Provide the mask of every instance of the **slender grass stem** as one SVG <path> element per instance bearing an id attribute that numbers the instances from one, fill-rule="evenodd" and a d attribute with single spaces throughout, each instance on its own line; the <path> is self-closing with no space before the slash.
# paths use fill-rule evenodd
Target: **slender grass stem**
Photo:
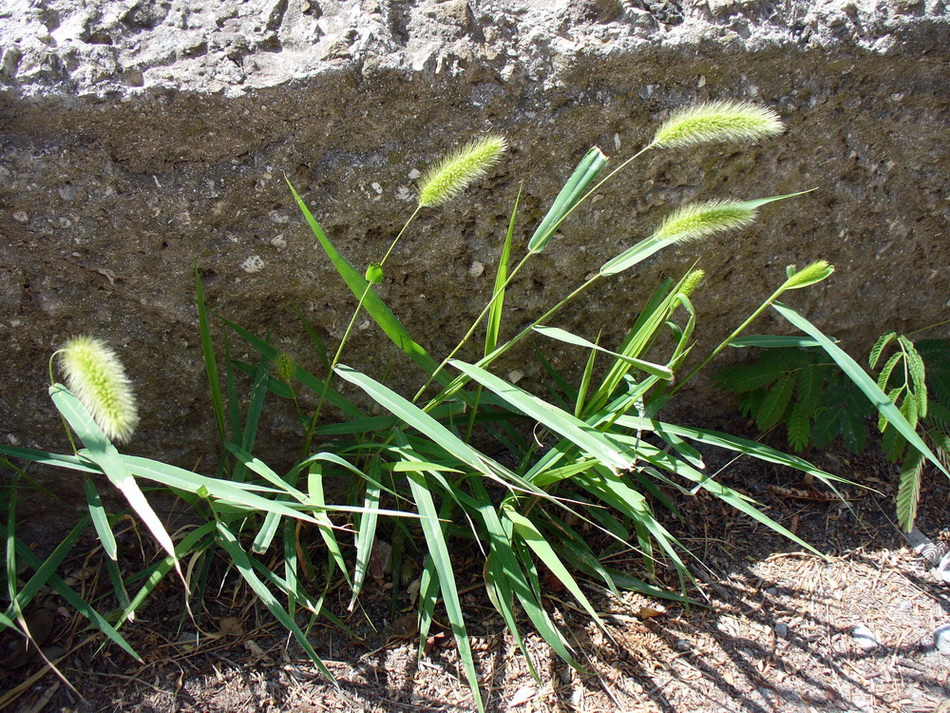
<path id="1" fill-rule="evenodd" d="M 670 396 L 676 394 L 684 385 L 688 381 L 704 368 L 730 344 L 789 288 L 784 284 L 779 288 L 773 294 L 724 340 L 698 365 L 689 372 L 670 392 Z"/>
<path id="2" fill-rule="evenodd" d="M 484 367 L 490 364 L 530 334 L 535 327 L 540 325 L 549 319 L 562 308 L 586 290 L 603 276 L 598 273 L 586 281 L 558 303 L 508 341 L 483 358 L 476 364 L 480 367 Z M 460 376 L 450 385 L 427 403 L 423 410 L 428 412 L 445 401 L 460 390 L 469 381 L 468 377 Z M 447 363 L 452 354 L 443 363 Z M 418 393 L 414 399 L 418 398 Z"/>
<path id="3" fill-rule="evenodd" d="M 314 433 L 334 377 L 334 369 L 339 363 L 345 346 L 352 332 L 353 328 L 368 294 L 372 288 L 372 283 L 368 282 L 351 317 L 343 336 L 331 362 L 326 379 L 317 404 L 306 431 L 302 457 L 306 457 L 309 453 Z M 382 268 L 392 253 L 397 244 L 423 208 L 423 206 L 418 205 L 391 243 L 378 265 Z"/>
<path id="4" fill-rule="evenodd" d="M 433 373 L 413 397 L 412 401 L 416 402 L 444 368 L 447 364 L 469 340 L 492 307 L 498 294 L 504 292 L 514 279 L 517 274 L 529 259 L 541 251 L 533 251 L 526 254 L 510 274 L 500 289 L 494 292 L 492 298 L 476 318 L 469 329 L 449 355 L 444 358 Z M 551 229 L 552 234 L 581 205 L 589 199 L 602 186 L 635 160 L 654 147 L 654 144 L 650 144 L 625 160 L 598 182 L 579 199 Z M 561 308 L 567 302 L 561 302 L 540 319 L 546 319 Z M 566 298 L 568 301 L 584 290 L 588 286 L 586 282 L 583 286 Z M 527 334 L 523 332 L 516 337 L 519 341 Z M 532 324 L 526 331 L 540 323 Z M 502 345 L 505 349 L 512 345 Z"/>

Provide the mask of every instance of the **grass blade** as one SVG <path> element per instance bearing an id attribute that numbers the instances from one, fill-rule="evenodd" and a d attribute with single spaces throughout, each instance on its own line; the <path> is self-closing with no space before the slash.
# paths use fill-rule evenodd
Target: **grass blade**
<path id="1" fill-rule="evenodd" d="M 657 377 L 668 380 L 673 379 L 673 372 L 667 367 L 608 350 L 590 341 L 559 328 L 543 326 L 535 326 L 533 330 L 542 335 L 555 340 L 597 351 L 611 356 Z"/>
<path id="2" fill-rule="evenodd" d="M 87 447 L 80 455 L 87 458 L 101 468 L 112 484 L 121 491 L 129 503 L 165 551 L 175 559 L 175 547 L 163 524 L 146 499 L 116 449 L 91 417 L 77 398 L 61 384 L 54 384 L 50 389 L 50 394 L 57 408 Z M 176 570 L 184 583 L 184 577 L 176 559 Z"/>
<path id="3" fill-rule="evenodd" d="M 613 472 L 625 470 L 634 466 L 634 458 L 629 454 L 625 453 L 623 448 L 609 440 L 606 436 L 579 419 L 556 407 L 474 365 L 456 360 L 449 362 L 466 375 L 484 386 L 515 408 L 533 418 L 578 446 L 590 455 L 597 458 Z"/>
<path id="4" fill-rule="evenodd" d="M 258 576 L 247 553 L 241 547 L 236 537 L 224 523 L 218 521 L 216 530 L 218 537 L 218 541 L 228 554 L 235 566 L 252 590 L 278 621 L 293 634 L 298 643 L 318 669 L 331 681 L 335 683 L 335 678 L 317 654 L 304 633 L 289 614 L 280 604 L 265 584 Z"/>
<path id="5" fill-rule="evenodd" d="M 94 483 L 88 476 L 84 481 L 84 487 L 87 499 L 90 516 L 104 551 L 108 558 L 114 562 L 117 558 L 117 544 L 106 512 Z"/>
<path id="6" fill-rule="evenodd" d="M 593 147 L 585 155 L 559 193 L 545 217 L 534 233 L 528 244 L 529 253 L 537 253 L 543 250 L 561 224 L 573 210 L 583 197 L 586 190 L 607 164 L 609 158 L 597 147 Z"/>
<path id="7" fill-rule="evenodd" d="M 497 269 L 493 291 L 493 296 L 487 319 L 484 351 L 484 355 L 488 355 L 496 348 L 504 310 L 505 292 L 505 286 L 508 276 L 508 270 L 515 226 L 521 195 L 520 188 L 511 215 Z"/>
<path id="8" fill-rule="evenodd" d="M 601 618 L 548 542 L 529 519 L 518 513 L 511 510 L 505 510 L 503 514 L 512 524 L 517 533 L 545 565 L 550 570 L 587 612 L 598 626 L 606 632 Z"/>
<path id="9" fill-rule="evenodd" d="M 402 324 L 378 295 L 372 290 L 363 275 L 352 266 L 335 248 L 292 185 L 288 180 L 288 185 L 309 226 L 335 268 L 357 299 L 363 298 L 363 307 L 385 334 L 430 377 L 435 373 L 438 366 L 422 346 L 416 343 Z M 436 379 L 444 385 L 449 382 L 441 373 L 436 375 Z"/>
<path id="10" fill-rule="evenodd" d="M 218 428 L 221 443 L 227 440 L 225 422 L 225 415 L 221 388 L 212 338 L 208 321 L 206 305 L 200 271 L 196 264 L 194 268 L 195 285 L 199 322 L 199 331 L 206 374 L 208 379 L 214 417 Z"/>
<path id="11" fill-rule="evenodd" d="M 466 629 L 457 587 L 448 548 L 436 508 L 423 473 L 418 471 L 409 471 L 407 477 L 411 491 L 421 517 L 420 521 L 442 594 L 442 599 L 454 634 L 462 665 L 474 696 L 476 705 L 479 711 L 484 711 L 484 706 L 479 689 L 479 683 L 475 669 L 469 638 Z"/>

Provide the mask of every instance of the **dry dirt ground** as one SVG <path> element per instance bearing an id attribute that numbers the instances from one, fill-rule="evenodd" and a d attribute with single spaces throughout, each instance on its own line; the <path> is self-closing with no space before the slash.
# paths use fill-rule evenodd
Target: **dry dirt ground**
<path id="1" fill-rule="evenodd" d="M 950 656 L 934 650 L 933 630 L 950 620 L 950 591 L 930 574 L 926 562 L 905 546 L 893 523 L 893 468 L 878 457 L 838 458 L 825 467 L 882 491 L 878 493 L 847 488 L 848 503 L 800 498 L 779 488 L 802 486 L 789 472 L 741 464 L 723 476 L 729 484 L 758 498 L 775 518 L 816 546 L 825 557 L 810 554 L 702 496 L 683 503 L 683 520 L 668 525 L 695 556 L 707 607 L 668 605 L 661 614 L 658 603 L 633 594 L 618 602 L 591 586 L 589 590 L 604 617 L 604 631 L 595 627 L 553 590 L 548 605 L 571 639 L 585 670 L 579 673 L 550 654 L 537 636 L 527 639 L 541 682 L 536 681 L 481 589 L 473 586 L 464 596 L 488 711 L 657 711 L 668 713 L 695 711 L 863 711 L 950 712 Z M 15 669 L 0 670 L 0 708 L 19 712 L 182 711 L 257 713 L 284 711 L 473 711 L 473 698 L 460 679 L 457 656 L 445 629 L 434 628 L 421 660 L 405 634 L 412 634 L 412 616 L 378 622 L 375 635 L 364 615 L 353 615 L 348 622 L 365 642 L 318 621 L 310 633 L 316 649 L 339 682 L 329 684 L 230 573 L 206 599 L 204 633 L 196 642 L 183 621 L 181 592 L 170 583 L 124 632 L 146 661 L 143 666 L 82 629 L 82 622 L 50 597 L 46 603 L 50 624 L 45 649 L 81 696 L 47 671 L 36 657 Z M 950 524 L 950 489 L 945 478 L 927 474 L 918 525 L 933 538 Z M 855 625 L 867 626 L 879 645 L 864 651 L 853 635 Z M 459 579 L 476 583 L 481 568 L 474 561 Z M 345 614 L 343 590 L 334 606 Z M 637 575 L 637 561 L 630 559 L 628 570 Z M 388 603 L 388 594 L 380 587 L 378 598 Z M 73 563 L 77 569 L 90 566 L 87 560 Z"/>

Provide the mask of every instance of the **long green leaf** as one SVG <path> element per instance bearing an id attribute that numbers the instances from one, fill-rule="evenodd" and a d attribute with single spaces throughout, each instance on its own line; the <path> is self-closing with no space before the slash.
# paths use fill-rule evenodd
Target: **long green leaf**
<path id="1" fill-rule="evenodd" d="M 372 290 L 363 275 L 352 266 L 337 250 L 313 216 L 300 196 L 288 180 L 288 185 L 309 226 L 335 268 L 357 299 L 363 298 L 363 307 L 376 323 L 398 348 L 408 355 L 430 377 L 436 370 L 438 365 L 421 346 L 412 339 L 407 330 L 378 295 Z M 449 382 L 442 373 L 436 375 L 436 379 L 444 385 Z"/>
<path id="2" fill-rule="evenodd" d="M 500 464 L 471 447 L 426 412 L 378 382 L 356 370 L 344 365 L 339 365 L 336 370 L 340 377 L 362 389 L 381 406 L 404 421 L 408 425 L 424 434 L 443 449 L 477 471 L 490 478 L 510 485 L 514 485 L 542 497 L 548 496 Z"/>
<path id="3" fill-rule="evenodd" d="M 381 475 L 380 458 L 373 458 L 368 476 L 364 494 L 364 503 L 365 513 L 359 518 L 356 541 L 356 558 L 354 569 L 351 600 L 348 609 L 352 611 L 362 588 L 376 541 L 376 531 L 378 520 L 378 514 L 382 487 L 379 481 Z M 394 572 L 394 579 L 398 579 L 398 574 Z"/>
<path id="4" fill-rule="evenodd" d="M 74 590 L 55 574 L 50 574 L 47 580 L 49 587 L 62 597 L 71 607 L 79 612 L 110 639 L 119 646 L 137 661 L 144 661 L 113 626 L 87 602 L 80 597 Z M 16 554 L 32 568 L 38 572 L 44 563 L 22 542 L 16 540 Z M 5 523 L 0 523 L 1 534 L 6 537 L 7 529 Z"/>
<path id="5" fill-rule="evenodd" d="M 474 696 L 476 705 L 479 711 L 484 711 L 484 704 L 482 700 L 470 644 L 449 552 L 436 507 L 430 493 L 423 473 L 417 471 L 407 473 L 410 488 L 417 505 L 421 519 L 421 524 L 431 558 L 436 571 L 444 605 L 455 637 L 457 646 L 464 670 Z"/>
<path id="6" fill-rule="evenodd" d="M 584 338 L 556 327 L 534 326 L 533 330 L 551 339 L 597 351 L 610 355 L 642 370 L 663 379 L 669 380 L 673 379 L 673 373 L 669 368 L 612 351 L 599 346 Z"/>
<path id="7" fill-rule="evenodd" d="M 509 222 L 497 269 L 493 291 L 493 296 L 486 324 L 484 355 L 488 355 L 496 348 L 501 327 L 501 321 L 504 313 L 505 291 L 513 237 L 521 195 L 521 189 L 519 189 Z"/>
<path id="8" fill-rule="evenodd" d="M 277 349 L 268 343 L 237 324 L 220 315 L 215 316 L 239 335 L 260 353 L 271 361 L 275 360 L 279 353 Z M 342 396 L 332 388 L 327 391 L 326 399 L 350 418 L 361 418 L 365 416 L 362 411 Z M 322 394 L 326 384 L 314 375 L 297 365 L 294 374 L 294 378 L 299 381 L 314 393 Z"/>
<path id="9" fill-rule="evenodd" d="M 634 245 L 605 263 L 600 269 L 600 274 L 606 276 L 615 275 L 630 268 L 656 253 L 683 239 L 684 234 L 673 234 L 660 238 L 655 233 L 649 237 L 641 240 Z M 745 209 L 754 210 L 768 203 L 785 199 L 800 195 L 806 191 L 796 193 L 770 197 L 742 202 L 739 206 Z"/>
<path id="10" fill-rule="evenodd" d="M 235 566 L 256 595 L 282 625 L 293 634 L 298 643 L 321 672 L 331 681 L 335 683 L 335 678 L 317 654 L 304 633 L 289 614 L 280 604 L 265 584 L 258 576 L 247 553 L 242 549 L 237 539 L 227 526 L 220 522 L 217 525 L 218 541 L 227 552 Z"/>
<path id="11" fill-rule="evenodd" d="M 576 668 L 580 668 L 563 637 L 548 616 L 541 603 L 535 596 L 519 564 L 510 539 L 482 482 L 476 479 L 471 479 L 474 498 L 469 506 L 480 514 L 488 534 L 492 557 L 497 560 L 498 567 L 489 569 L 486 563 L 486 573 L 490 572 L 496 586 L 504 591 L 511 591 L 518 599 L 535 628 L 549 646 L 565 661 Z M 501 597 L 497 603 L 509 629 L 525 656 L 533 675 L 538 678 L 531 660 L 518 631 L 514 613 L 508 600 Z"/>
<path id="12" fill-rule="evenodd" d="M 118 452 L 89 414 L 79 400 L 65 387 L 59 384 L 55 384 L 50 387 L 50 395 L 57 408 L 83 442 L 87 448 L 79 454 L 99 466 L 113 485 L 121 491 L 129 503 L 162 547 L 171 557 L 175 558 L 175 547 L 163 524 L 139 488 Z M 176 561 L 176 569 L 184 583 L 184 577 Z"/>
<path id="13" fill-rule="evenodd" d="M 897 407 L 857 363 L 810 322 L 795 311 L 777 301 L 771 306 L 789 322 L 818 341 L 822 347 L 852 381 L 865 395 L 878 411 L 907 441 L 911 445 L 925 456 L 950 479 L 950 472 L 941 462 L 911 426 Z"/>
<path id="14" fill-rule="evenodd" d="M 550 544 L 531 521 L 526 517 L 512 510 L 506 510 L 502 513 L 513 525 L 515 530 L 518 534 L 551 572 L 555 576 L 590 615 L 595 624 L 605 631 L 603 623 L 599 615 L 580 588 L 576 581 L 561 561 Z"/>
<path id="15" fill-rule="evenodd" d="M 117 561 L 117 544 L 106 512 L 98 492 L 92 479 L 87 477 L 84 481 L 84 486 L 91 518 L 104 552 L 111 561 Z"/>
<path id="16" fill-rule="evenodd" d="M 578 446 L 591 456 L 595 457 L 614 472 L 626 470 L 632 467 L 634 463 L 633 457 L 598 431 L 565 411 L 554 406 L 474 365 L 452 359 L 452 365 L 506 401 L 512 406 L 533 418 Z"/>
<path id="17" fill-rule="evenodd" d="M 223 401 L 216 359 L 207 316 L 207 311 L 200 271 L 196 263 L 194 270 L 196 298 L 199 320 L 199 331 L 205 368 L 210 390 L 213 412 L 218 429 L 221 442 L 227 441 Z"/>

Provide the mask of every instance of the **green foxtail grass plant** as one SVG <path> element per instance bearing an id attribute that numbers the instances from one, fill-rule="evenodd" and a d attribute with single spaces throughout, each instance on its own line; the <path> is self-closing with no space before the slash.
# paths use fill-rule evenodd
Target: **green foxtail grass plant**
<path id="1" fill-rule="evenodd" d="M 385 266 L 421 211 L 435 210 L 487 176 L 507 147 L 499 135 L 474 141 L 424 174 L 416 207 L 383 255 L 360 270 L 339 251 L 292 185 L 291 192 L 315 238 L 355 299 L 354 312 L 332 356 L 305 314 L 299 314 L 321 366 L 313 371 L 272 344 L 223 316 L 223 360 L 215 339 L 197 265 L 195 271 L 200 338 L 222 452 L 213 478 L 149 459 L 121 455 L 70 389 L 56 385 L 54 403 L 87 447 L 68 456 L 0 445 L 4 457 L 76 470 L 95 483 L 117 477 L 176 492 L 205 522 L 180 536 L 165 556 L 132 581 L 119 622 L 125 622 L 181 557 L 190 556 L 188 588 L 194 596 L 210 585 L 212 557 L 221 555 L 329 677 L 296 616 L 302 610 L 345 626 L 325 604 L 323 594 L 343 581 L 350 590 L 350 611 L 357 609 L 377 552 L 386 544 L 393 554 L 392 612 L 414 600 L 418 609 L 420 655 L 439 608 L 443 609 L 478 709 L 484 706 L 459 586 L 461 554 L 482 557 L 481 584 L 538 678 L 523 637 L 525 626 L 536 631 L 561 658 L 579 668 L 577 653 L 550 613 L 545 581 L 553 577 L 574 606 L 610 635 L 588 593 L 630 589 L 688 605 L 694 581 L 684 561 L 691 554 L 655 514 L 658 507 L 678 516 L 676 500 L 702 491 L 808 549 L 815 550 L 768 516 L 753 499 L 724 485 L 708 469 L 700 448 L 716 448 L 800 470 L 834 487 L 837 477 L 798 457 L 729 434 L 667 422 L 660 413 L 678 389 L 770 307 L 806 332 L 812 326 L 777 299 L 786 292 L 820 282 L 833 272 L 821 260 L 798 272 L 791 268 L 776 292 L 685 377 L 680 375 L 695 346 L 696 312 L 693 301 L 702 295 L 702 269 L 659 281 L 617 344 L 603 344 L 602 334 L 580 335 L 556 326 L 554 317 L 596 283 L 628 271 L 667 247 L 679 244 L 699 249 L 704 238 L 746 227 L 770 204 L 798 194 L 689 203 L 631 244 L 521 330 L 510 334 L 503 306 L 523 267 L 569 228 L 569 219 L 603 186 L 649 151 L 697 150 L 723 143 L 743 145 L 776 136 L 783 128 L 773 111 L 747 103 L 715 102 L 674 112 L 642 149 L 607 171 L 611 159 L 595 146 L 584 155 L 523 247 L 518 242 L 520 193 L 501 242 L 493 287 L 482 309 L 453 350 L 436 358 L 418 343 L 373 287 L 386 281 Z M 399 394 L 377 377 L 350 367 L 343 360 L 354 323 L 363 311 L 419 372 L 414 394 Z M 291 402 L 300 422 L 300 459 L 280 474 L 253 454 L 264 408 L 278 408 L 281 401 Z M 491 372 L 495 361 L 528 338 L 538 345 L 541 368 L 552 384 L 549 394 L 534 393 Z M 575 384 L 542 354 L 551 340 L 577 352 L 585 368 Z M 114 520 L 90 496 L 90 521 L 104 541 Z M 237 338 L 252 348 L 255 363 L 232 358 L 231 344 Z M 638 571 L 614 563 L 637 555 Z M 469 344 L 479 329 L 485 332 L 480 349 Z M 118 644 L 119 634 L 99 626 Z"/>

